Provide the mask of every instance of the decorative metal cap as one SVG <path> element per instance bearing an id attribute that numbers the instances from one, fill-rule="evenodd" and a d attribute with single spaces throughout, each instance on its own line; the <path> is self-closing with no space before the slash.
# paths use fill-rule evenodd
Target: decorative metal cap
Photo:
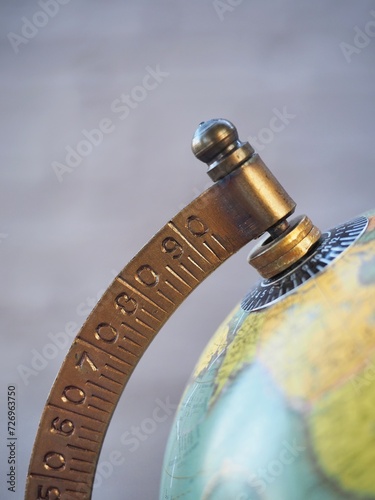
<path id="1" fill-rule="evenodd" d="M 208 174 L 214 182 L 219 180 L 240 166 L 254 154 L 254 150 L 248 142 L 243 143 L 239 140 L 237 130 L 233 124 L 229 121 L 224 119 L 213 119 L 202 123 L 198 127 L 192 139 L 192 151 L 197 158 L 209 166 Z"/>
<path id="2" fill-rule="evenodd" d="M 214 119 L 201 123 L 195 133 L 192 140 L 192 149 L 195 156 L 209 165 L 208 174 L 214 182 L 219 180 L 232 173 L 231 182 L 232 190 L 236 190 L 236 198 L 248 209 L 255 221 L 259 221 L 268 228 L 270 236 L 266 241 L 258 245 L 249 257 L 249 262 L 266 279 L 272 278 L 285 271 L 301 260 L 319 241 L 321 233 L 308 217 L 302 216 L 292 221 L 290 226 L 287 218 L 294 212 L 295 203 L 262 161 L 248 142 L 243 143 L 239 140 L 236 128 L 230 121 L 223 119 Z"/>

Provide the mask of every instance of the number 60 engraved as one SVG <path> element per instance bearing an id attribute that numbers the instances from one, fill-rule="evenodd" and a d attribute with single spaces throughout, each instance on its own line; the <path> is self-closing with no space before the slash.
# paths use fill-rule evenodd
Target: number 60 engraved
<path id="1" fill-rule="evenodd" d="M 74 424 L 71 420 L 67 419 L 61 420 L 61 417 L 57 417 L 52 421 L 51 426 L 51 432 L 55 432 L 61 434 L 65 436 L 69 436 L 73 433 L 75 428 Z"/>

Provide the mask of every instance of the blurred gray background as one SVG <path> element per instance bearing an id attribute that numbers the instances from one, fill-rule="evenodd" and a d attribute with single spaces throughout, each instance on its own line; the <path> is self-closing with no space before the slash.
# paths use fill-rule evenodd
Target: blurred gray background
<path id="1" fill-rule="evenodd" d="M 46 15 L 36 1 L 17 0 L 0 4 L 1 54 L 1 193 L 0 246 L 1 270 L 1 321 L 0 422 L 6 422 L 5 392 L 8 384 L 18 384 L 18 472 L 16 496 L 5 490 L 5 427 L 0 430 L 1 498 L 22 498 L 29 457 L 41 412 L 50 388 L 68 347 L 45 347 L 71 324 L 81 325 L 98 296 L 139 248 L 176 212 L 210 184 L 203 165 L 190 152 L 190 140 L 199 121 L 222 116 L 234 121 L 243 140 L 252 136 L 258 152 L 298 203 L 298 213 L 306 213 L 324 230 L 375 206 L 374 118 L 375 100 L 375 1 L 302 1 L 208 0 L 66 1 Z M 172 318 L 141 361 L 116 410 L 100 459 L 102 466 L 93 498 L 157 499 L 165 443 L 173 418 L 171 414 L 132 451 L 120 438 L 150 418 L 159 401 L 177 403 L 200 353 L 219 324 L 257 278 L 246 262 L 249 246 L 231 259 L 199 288 Z M 76 150 L 78 144 L 107 117 L 111 128 L 74 169 L 66 163 L 67 146 Z M 141 88 L 147 73 L 159 72 L 150 89 Z M 119 100 L 122 94 L 133 96 L 129 110 Z M 122 463 L 111 464 L 114 450 Z M 57 175 L 54 169 L 64 164 L 67 170 Z M 283 113 L 284 123 L 273 119 Z M 277 122 L 277 132 L 269 127 Z"/>

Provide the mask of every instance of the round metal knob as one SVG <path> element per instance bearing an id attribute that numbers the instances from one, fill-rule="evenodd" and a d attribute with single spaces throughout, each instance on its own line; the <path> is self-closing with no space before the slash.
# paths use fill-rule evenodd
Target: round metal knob
<path id="1" fill-rule="evenodd" d="M 238 140 L 238 134 L 236 129 L 232 123 L 224 119 L 212 119 L 205 122 L 201 122 L 194 135 L 192 141 L 192 149 L 195 156 L 204 163 L 210 163 L 229 146 L 235 147 L 234 143 Z"/>
<path id="2" fill-rule="evenodd" d="M 231 173 L 231 186 L 236 184 L 235 179 L 241 168 L 246 174 L 246 182 L 237 186 L 236 196 L 238 200 L 243 199 L 243 193 L 247 192 L 244 204 L 250 208 L 255 218 L 263 221 L 273 219 L 275 223 L 269 223 L 268 230 L 270 237 L 253 251 L 249 258 L 249 262 L 265 278 L 269 279 L 285 271 L 300 261 L 317 243 L 321 235 L 320 230 L 305 216 L 293 220 L 290 225 L 286 219 L 294 210 L 295 204 L 264 164 L 248 142 L 243 143 L 239 140 L 237 130 L 230 121 L 223 119 L 214 119 L 200 123 L 192 139 L 192 149 L 195 156 L 209 165 L 208 174 L 214 182 L 218 181 Z"/>
<path id="3" fill-rule="evenodd" d="M 224 177 L 240 166 L 253 155 L 254 151 L 250 144 L 239 141 L 237 130 L 233 124 L 229 121 L 224 119 L 214 119 L 200 123 L 192 139 L 192 151 L 197 158 L 209 166 L 208 174 L 215 182 Z"/>

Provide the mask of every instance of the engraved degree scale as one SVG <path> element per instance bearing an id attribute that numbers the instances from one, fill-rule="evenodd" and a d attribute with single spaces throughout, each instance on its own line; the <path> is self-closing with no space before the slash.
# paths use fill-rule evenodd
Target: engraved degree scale
<path id="1" fill-rule="evenodd" d="M 115 278 L 84 324 L 73 343 L 59 372 L 44 409 L 31 458 L 26 489 L 26 500 L 46 500 L 90 499 L 97 461 L 107 428 L 120 396 L 138 361 L 164 323 L 187 296 L 218 266 L 247 243 L 268 231 L 270 236 L 264 243 L 259 244 L 250 257 L 250 261 L 265 279 L 245 299 L 243 308 L 257 308 L 265 306 L 316 274 L 340 254 L 366 227 L 367 219 L 362 218 L 344 227 L 337 233 L 321 233 L 305 215 L 288 222 L 287 218 L 294 212 L 295 204 L 249 144 L 240 142 L 235 127 L 227 120 L 211 120 L 199 125 L 193 139 L 193 151 L 198 158 L 209 165 L 208 173 L 215 183 L 168 222 Z"/>

